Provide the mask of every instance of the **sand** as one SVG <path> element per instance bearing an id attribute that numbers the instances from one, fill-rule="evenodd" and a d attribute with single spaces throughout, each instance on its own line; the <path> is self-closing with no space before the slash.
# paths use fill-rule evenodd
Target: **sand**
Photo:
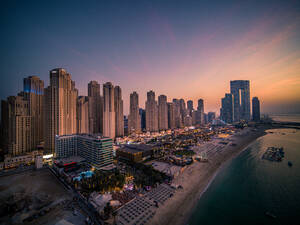
<path id="1" fill-rule="evenodd" d="M 182 185 L 184 189 L 177 189 L 173 197 L 167 200 L 164 205 L 160 206 L 150 223 L 156 225 L 177 225 L 186 224 L 201 196 L 205 191 L 216 175 L 224 166 L 226 163 L 230 163 L 231 160 L 247 148 L 248 145 L 259 137 L 265 134 L 265 129 L 264 127 L 254 130 L 251 128 L 246 128 L 240 133 L 238 133 L 230 137 L 237 146 L 233 146 L 229 145 L 225 146 L 221 153 L 215 155 L 206 163 L 195 162 L 184 170 L 179 176 L 174 179 L 173 184 Z"/>

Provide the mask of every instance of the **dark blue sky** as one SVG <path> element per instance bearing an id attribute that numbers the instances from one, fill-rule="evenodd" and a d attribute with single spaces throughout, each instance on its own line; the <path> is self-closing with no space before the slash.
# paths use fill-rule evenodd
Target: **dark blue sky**
<path id="1" fill-rule="evenodd" d="M 137 90 L 140 95 L 140 103 L 143 107 L 147 90 L 152 89 L 158 94 L 166 94 L 169 98 L 204 99 L 208 110 L 218 111 L 220 99 L 229 88 L 229 79 L 251 79 L 253 86 L 253 95 L 257 95 L 266 103 L 265 112 L 282 108 L 276 103 L 298 105 L 292 111 L 300 111 L 300 100 L 297 92 L 293 91 L 283 98 L 273 101 L 270 93 L 266 92 L 261 79 L 262 75 L 269 75 L 266 79 L 274 81 L 275 88 L 282 82 L 287 82 L 284 77 L 292 79 L 292 85 L 299 82 L 299 66 L 295 65 L 300 58 L 299 49 L 300 36 L 299 31 L 299 1 L 164 1 L 124 1 L 2 1 L 0 14 L 1 38 L 0 46 L 1 78 L 0 99 L 5 98 L 22 90 L 22 78 L 31 75 L 37 75 L 44 79 L 46 86 L 49 82 L 49 70 L 58 67 L 64 67 L 70 72 L 81 95 L 86 94 L 87 84 L 90 80 L 97 80 L 102 84 L 109 81 L 122 87 L 125 104 L 125 112 L 128 112 L 128 97 L 130 92 Z M 259 49 L 269 50 L 255 63 L 252 59 Z M 287 71 L 292 64 L 294 73 Z M 261 58 L 267 58 L 262 66 Z M 281 72 L 274 73 L 279 66 Z M 271 68 L 265 70 L 266 65 Z M 271 46 L 267 45 L 276 42 Z"/>

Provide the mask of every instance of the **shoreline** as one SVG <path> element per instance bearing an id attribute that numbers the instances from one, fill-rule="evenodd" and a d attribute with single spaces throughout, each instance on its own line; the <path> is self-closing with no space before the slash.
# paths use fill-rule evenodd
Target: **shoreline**
<path id="1" fill-rule="evenodd" d="M 208 163 L 202 163 L 196 162 L 188 168 L 181 174 L 178 177 L 174 178 L 174 182 L 183 186 L 183 190 L 177 190 L 172 198 L 168 199 L 165 204 L 160 206 L 150 224 L 161 225 L 159 224 L 176 225 L 188 224 L 189 219 L 196 209 L 197 204 L 198 202 L 214 180 L 217 175 L 235 158 L 243 152 L 257 139 L 267 134 L 265 131 L 273 127 L 263 126 L 254 131 L 250 127 L 240 132 L 245 134 L 236 134 L 231 137 L 237 145 L 233 146 L 228 145 L 224 147 L 224 150 L 219 154 L 210 159 Z"/>
<path id="2" fill-rule="evenodd" d="M 220 166 L 214 174 L 210 179 L 208 184 L 206 186 L 201 192 L 199 196 L 197 197 L 197 201 L 199 201 L 200 200 L 202 196 L 208 189 L 212 183 L 215 179 L 218 174 L 227 166 L 236 158 L 241 154 L 246 151 L 251 144 L 259 138 L 262 137 L 268 133 L 264 132 L 264 134 L 258 137 L 252 141 L 247 144 L 242 150 L 228 159 L 220 165 Z M 197 204 L 194 207 L 194 208 L 187 217 L 187 218 L 183 224 L 187 224 L 188 225 L 188 222 L 191 217 L 191 215 L 195 212 Z"/>

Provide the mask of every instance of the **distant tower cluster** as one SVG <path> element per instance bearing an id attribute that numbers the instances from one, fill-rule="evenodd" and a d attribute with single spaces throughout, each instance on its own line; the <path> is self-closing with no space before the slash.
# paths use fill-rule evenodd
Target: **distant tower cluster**
<path id="1" fill-rule="evenodd" d="M 158 96 L 158 101 L 156 101 L 155 96 L 155 92 L 151 90 L 147 92 L 147 99 L 145 103 L 146 108 L 144 110 L 140 108 L 139 111 L 139 118 L 137 115 L 136 110 L 138 106 L 138 94 L 134 91 L 130 96 L 129 130 L 132 131 L 128 133 L 133 133 L 140 129 L 152 132 L 163 131 L 163 130 L 179 128 L 200 125 L 205 123 L 204 104 L 203 99 L 199 99 L 197 111 L 193 109 L 193 101 L 189 100 L 187 103 L 187 109 L 184 99 L 173 99 L 172 102 L 167 102 L 167 95 L 162 95 Z"/>
<path id="2" fill-rule="evenodd" d="M 59 136 L 81 134 L 99 134 L 111 138 L 119 137 L 124 135 L 124 121 L 122 92 L 119 86 L 114 87 L 110 82 L 103 84 L 103 97 L 100 93 L 100 84 L 96 81 L 90 81 L 88 84 L 88 96 L 78 96 L 78 91 L 75 87 L 75 82 L 71 79 L 71 75 L 63 68 L 57 68 L 50 71 L 50 83 L 48 87 L 44 89 L 44 81 L 40 80 L 37 76 L 31 76 L 24 78 L 23 91 L 16 96 L 11 96 L 1 102 L 1 147 L 9 154 L 15 156 L 36 150 L 44 145 L 44 153 L 55 153 L 55 138 Z M 139 109 L 137 105 L 137 115 L 139 115 Z"/>
<path id="3" fill-rule="evenodd" d="M 120 86 L 115 86 L 110 82 L 104 83 L 101 96 L 100 85 L 97 81 L 89 81 L 88 86 L 88 96 L 78 96 L 78 91 L 75 87 L 75 82 L 71 79 L 71 75 L 64 68 L 58 68 L 50 71 L 50 85 L 44 89 L 44 82 L 36 76 L 30 76 L 24 79 L 23 91 L 16 96 L 10 96 L 5 100 L 1 102 L 1 126 L 2 140 L 1 147 L 8 150 L 10 155 L 18 155 L 35 150 L 44 143 L 44 149 L 46 153 L 54 153 L 55 147 L 55 138 L 64 135 L 79 135 L 90 134 L 99 135 L 113 139 L 124 136 L 124 129 L 129 134 L 139 133 L 143 131 L 155 132 L 192 126 L 200 126 L 206 123 L 214 123 L 216 119 L 216 112 L 204 113 L 204 99 L 198 99 L 196 110 L 192 100 L 188 100 L 186 104 L 184 99 L 174 99 L 169 103 L 166 95 L 159 95 L 156 101 L 155 92 L 151 90 L 147 92 L 147 99 L 145 103 L 145 110 L 139 107 L 139 95 L 135 91 L 130 94 L 130 102 L 128 119 L 124 116 L 123 107 L 122 90 Z M 247 79 L 230 81 L 230 93 L 226 93 L 221 100 L 220 119 L 226 123 L 231 123 L 250 120 L 251 116 L 250 109 L 250 83 Z M 252 97 L 252 121 L 260 121 L 260 100 L 256 97 Z"/>

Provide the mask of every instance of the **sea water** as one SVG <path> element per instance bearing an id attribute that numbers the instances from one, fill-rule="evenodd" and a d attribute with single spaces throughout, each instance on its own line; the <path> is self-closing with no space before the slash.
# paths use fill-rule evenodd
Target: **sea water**
<path id="1" fill-rule="evenodd" d="M 268 134 L 259 138 L 251 144 L 237 157 L 227 164 L 218 174 L 207 190 L 202 196 L 197 205 L 189 221 L 189 225 L 203 224 L 207 225 L 212 224 L 232 225 L 281 224 L 300 224 L 300 130 L 292 129 L 271 129 Z M 279 162 L 273 162 L 262 159 L 262 155 L 269 146 L 279 147 L 283 147 L 285 154 L 283 161 Z M 266 215 L 267 211 L 277 218 Z M 292 162 L 292 167 L 288 167 L 288 161 Z"/>

